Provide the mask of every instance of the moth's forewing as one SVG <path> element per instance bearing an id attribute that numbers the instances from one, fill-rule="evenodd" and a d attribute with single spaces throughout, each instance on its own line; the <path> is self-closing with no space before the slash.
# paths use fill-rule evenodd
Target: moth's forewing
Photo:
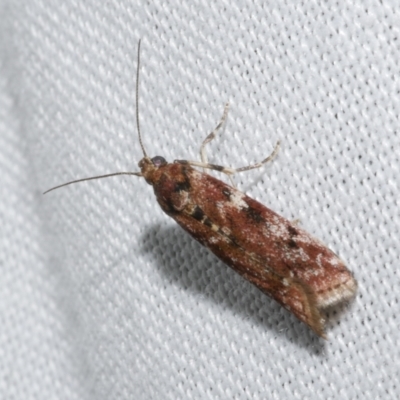
<path id="1" fill-rule="evenodd" d="M 160 167 L 151 182 L 159 204 L 166 213 L 176 220 L 180 226 L 232 268 L 267 294 L 272 297 L 308 325 L 318 334 L 323 336 L 324 328 L 324 320 L 320 311 L 324 307 L 346 300 L 355 293 L 356 284 L 352 275 L 339 258 L 322 243 L 300 228 L 243 193 L 208 174 L 200 172 L 189 166 L 175 163 Z"/>

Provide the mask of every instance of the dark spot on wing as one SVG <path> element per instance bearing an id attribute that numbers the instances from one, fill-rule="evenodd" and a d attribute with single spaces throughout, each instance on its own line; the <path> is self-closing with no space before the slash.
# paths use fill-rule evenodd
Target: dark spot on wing
<path id="1" fill-rule="evenodd" d="M 193 218 L 199 221 L 202 221 L 205 215 L 202 209 L 198 206 L 196 206 L 193 210 L 191 214 Z"/>
<path id="2" fill-rule="evenodd" d="M 232 194 L 230 190 L 226 188 L 222 189 L 222 192 L 225 197 L 229 200 L 231 198 L 231 194 Z"/>
<path id="3" fill-rule="evenodd" d="M 298 244 L 294 241 L 296 240 L 290 239 L 289 239 L 287 243 L 288 245 L 288 247 L 293 248 L 298 248 Z"/>
<path id="4" fill-rule="evenodd" d="M 203 222 L 204 225 L 208 227 L 211 227 L 213 224 L 211 220 L 207 217 L 205 217 L 202 222 Z"/>
<path id="5" fill-rule="evenodd" d="M 227 236 L 234 246 L 238 248 L 240 247 L 238 243 L 233 235 L 228 235 L 230 236 Z"/>
<path id="6" fill-rule="evenodd" d="M 289 235 L 292 236 L 296 236 L 298 235 L 298 231 L 292 226 L 290 225 L 287 227 Z"/>
<path id="7" fill-rule="evenodd" d="M 189 192 L 189 191 L 191 187 L 189 180 L 187 180 L 180 182 L 176 182 L 174 189 L 175 193 L 176 192 L 184 191 Z"/>
<path id="8" fill-rule="evenodd" d="M 204 212 L 200 207 L 196 205 L 192 211 L 191 211 L 190 215 L 196 220 L 208 227 L 212 227 L 213 225 L 212 221 L 206 216 Z"/>
<path id="9" fill-rule="evenodd" d="M 261 213 L 257 210 L 253 208 L 249 207 L 245 209 L 242 211 L 246 212 L 246 215 L 253 221 L 257 223 L 263 222 L 264 220 L 264 219 Z"/>

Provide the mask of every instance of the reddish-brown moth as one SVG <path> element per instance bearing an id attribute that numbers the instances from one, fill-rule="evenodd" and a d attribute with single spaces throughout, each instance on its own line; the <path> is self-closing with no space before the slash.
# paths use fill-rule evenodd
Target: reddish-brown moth
<path id="1" fill-rule="evenodd" d="M 158 202 L 163 211 L 177 222 L 182 228 L 219 258 L 262 291 L 277 301 L 319 335 L 325 337 L 324 329 L 325 321 L 321 310 L 349 300 L 356 294 L 357 284 L 352 274 L 346 267 L 341 259 L 323 244 L 299 227 L 233 187 L 207 174 L 194 169 L 193 166 L 217 170 L 229 175 L 259 167 L 273 158 L 278 150 L 278 143 L 271 155 L 260 163 L 251 166 L 235 169 L 208 164 L 204 148 L 214 137 L 225 121 L 228 109 L 227 104 L 222 119 L 216 128 L 204 141 L 201 147 L 201 162 L 179 160 L 169 163 L 161 156 L 149 158 L 144 148 L 140 132 L 138 110 L 138 98 L 140 50 L 139 40 L 136 92 L 136 115 L 139 140 L 144 156 L 138 164 L 142 172 L 120 172 L 76 180 L 54 187 L 44 193 L 73 183 L 119 175 L 134 175 L 143 177 L 153 188 Z"/>

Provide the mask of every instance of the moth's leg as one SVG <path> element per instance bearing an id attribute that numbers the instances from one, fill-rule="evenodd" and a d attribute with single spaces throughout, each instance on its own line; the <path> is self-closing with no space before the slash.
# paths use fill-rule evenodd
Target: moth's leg
<path id="1" fill-rule="evenodd" d="M 184 160 L 175 160 L 176 163 L 181 164 L 191 165 L 195 167 L 210 169 L 221 172 L 229 176 L 232 186 L 236 186 L 232 179 L 232 175 L 233 175 L 239 172 L 249 171 L 252 169 L 259 168 L 268 162 L 273 160 L 276 156 L 278 152 L 280 143 L 281 142 L 277 141 L 275 146 L 270 155 L 259 163 L 254 164 L 239 168 L 233 168 L 225 167 L 221 165 L 211 164 L 202 161 Z M 215 136 L 216 131 L 218 130 L 226 117 L 227 107 L 225 107 L 225 111 L 221 121 L 213 132 L 208 135 L 206 139 L 203 143 L 203 145 L 211 141 Z M 210 138 L 207 142 L 207 140 L 210 136 Z"/>
<path id="2" fill-rule="evenodd" d="M 191 160 L 175 160 L 176 163 L 190 165 L 208 169 L 219 171 L 228 175 L 232 175 L 236 173 L 242 172 L 261 167 L 263 165 L 268 162 L 273 160 L 276 156 L 280 146 L 280 142 L 278 141 L 275 146 L 273 150 L 269 156 L 260 162 L 255 164 L 239 168 L 234 168 L 226 167 L 218 165 L 195 161 Z"/>
<path id="3" fill-rule="evenodd" d="M 216 135 L 223 125 L 225 123 L 227 116 L 229 108 L 229 103 L 226 103 L 225 106 L 223 114 L 220 121 L 213 131 L 205 138 L 201 146 L 200 150 L 200 154 L 201 162 L 204 164 L 208 164 L 208 160 L 207 158 L 205 146 L 213 140 L 216 136 Z"/>
<path id="4" fill-rule="evenodd" d="M 255 164 L 239 168 L 235 169 L 235 171 L 236 173 L 246 171 L 253 169 L 259 168 L 266 163 L 272 161 L 276 156 L 278 152 L 280 146 L 280 142 L 278 141 L 275 146 L 273 150 L 269 156 L 260 162 Z"/>
<path id="5" fill-rule="evenodd" d="M 189 165 L 218 171 L 228 175 L 231 181 L 233 186 L 235 186 L 231 178 L 231 176 L 237 173 L 246 171 L 260 167 L 266 163 L 273 160 L 276 156 L 280 146 L 280 142 L 278 141 L 275 146 L 275 147 L 270 155 L 262 161 L 258 163 L 251 165 L 239 168 L 234 168 L 226 167 L 218 165 L 195 161 L 191 160 L 175 160 L 176 163 Z"/>
<path id="6" fill-rule="evenodd" d="M 229 175 L 233 175 L 236 171 L 235 169 L 218 165 L 206 163 L 190 160 L 174 160 L 175 163 L 179 163 L 179 164 L 195 166 L 199 167 L 218 171 L 224 173 L 229 176 Z"/>

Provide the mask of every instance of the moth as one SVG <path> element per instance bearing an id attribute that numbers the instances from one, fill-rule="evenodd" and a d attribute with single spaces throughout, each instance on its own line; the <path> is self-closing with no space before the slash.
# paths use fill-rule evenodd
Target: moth
<path id="1" fill-rule="evenodd" d="M 274 299 L 312 329 L 318 335 L 325 338 L 325 321 L 323 310 L 334 305 L 347 301 L 355 295 L 357 288 L 356 281 L 341 259 L 321 242 L 299 227 L 235 188 L 212 176 L 194 168 L 195 167 L 220 171 L 228 176 L 260 167 L 274 158 L 278 150 L 279 141 L 271 154 L 260 163 L 235 169 L 207 163 L 206 146 L 214 138 L 226 120 L 228 109 L 226 104 L 221 120 L 213 131 L 203 141 L 200 152 L 201 162 L 185 160 L 176 160 L 170 164 L 162 156 L 149 157 L 144 149 L 139 123 L 139 98 L 140 40 L 138 46 L 138 61 L 136 83 L 136 118 L 139 141 L 144 157 L 139 161 L 140 172 L 120 172 L 75 180 L 52 188 L 44 193 L 75 183 L 119 175 L 133 175 L 143 177 L 153 188 L 158 204 L 166 214 L 175 220 L 183 229 L 220 259 L 263 292 Z"/>

